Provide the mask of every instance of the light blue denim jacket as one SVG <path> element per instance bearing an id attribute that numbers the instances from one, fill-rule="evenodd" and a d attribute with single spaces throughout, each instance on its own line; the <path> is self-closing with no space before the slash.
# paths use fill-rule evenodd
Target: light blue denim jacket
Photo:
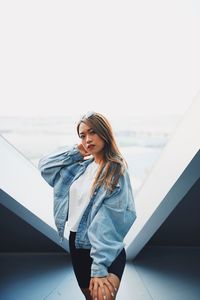
<path id="1" fill-rule="evenodd" d="M 81 248 L 90 249 L 90 255 L 93 260 L 91 268 L 91 277 L 102 277 L 108 275 L 108 268 L 123 248 L 124 244 L 123 239 L 134 222 L 136 218 L 136 214 L 133 195 L 130 181 L 127 169 L 122 177 L 121 175 L 118 183 L 113 192 L 107 191 L 103 185 L 94 191 L 93 195 L 82 217 L 77 230 L 75 244 L 77 248 Z M 54 216 L 57 229 L 62 241 L 66 222 L 68 218 L 69 196 L 69 189 L 72 183 L 85 171 L 87 167 L 93 160 L 93 158 L 88 159 L 84 159 L 80 153 L 76 144 L 71 147 L 61 147 L 52 153 L 44 156 L 40 160 L 38 166 L 42 176 L 53 189 L 54 201 Z"/>

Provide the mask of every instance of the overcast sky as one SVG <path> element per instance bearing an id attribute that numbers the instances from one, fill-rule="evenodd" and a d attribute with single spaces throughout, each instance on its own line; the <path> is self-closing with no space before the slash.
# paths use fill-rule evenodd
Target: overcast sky
<path id="1" fill-rule="evenodd" d="M 0 38 L 1 42 L 0 53 L 0 97 L 1 105 L 0 116 L 20 115 L 25 116 L 39 116 L 81 114 L 89 110 L 95 110 L 110 115 L 140 115 L 184 113 L 191 104 L 200 87 L 200 2 L 196 0 L 158 0 L 88 1 L 35 1 L 12 1 L 6 0 L 0 2 Z"/>

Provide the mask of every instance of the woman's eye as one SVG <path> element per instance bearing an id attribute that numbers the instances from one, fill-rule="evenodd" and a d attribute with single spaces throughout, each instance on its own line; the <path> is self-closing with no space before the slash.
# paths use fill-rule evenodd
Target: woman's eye
<path id="1" fill-rule="evenodd" d="M 92 129 L 90 132 L 91 134 L 95 134 L 95 133 Z"/>

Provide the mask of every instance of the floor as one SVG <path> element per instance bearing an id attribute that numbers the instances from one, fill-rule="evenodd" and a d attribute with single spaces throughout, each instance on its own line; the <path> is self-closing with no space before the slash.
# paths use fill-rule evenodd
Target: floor
<path id="1" fill-rule="evenodd" d="M 145 247 L 134 262 L 127 262 L 117 298 L 117 300 L 200 300 L 200 248 L 194 248 L 147 247 Z M 70 257 L 66 254 L 57 254 L 23 253 L 17 254 L 2 253 L 0 256 L 0 300 L 42 300 L 46 299 L 51 300 L 80 300 L 84 298 L 78 287 L 71 265 Z"/>

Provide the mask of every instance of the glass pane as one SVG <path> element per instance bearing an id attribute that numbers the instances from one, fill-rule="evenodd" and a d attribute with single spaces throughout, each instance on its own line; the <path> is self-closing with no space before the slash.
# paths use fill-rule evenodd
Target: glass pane
<path id="1" fill-rule="evenodd" d="M 128 163 L 130 175 L 135 196 L 151 169 L 169 140 L 169 138 L 181 116 L 179 115 L 164 116 L 138 117 L 140 116 L 109 117 L 112 126 L 119 146 L 121 151 Z M 75 122 L 79 118 L 68 116 L 64 117 L 0 117 L 0 133 L 12 144 L 28 159 L 37 167 L 40 157 L 52 151 L 58 147 L 66 145 L 69 146 L 79 141 L 76 132 L 76 126 Z"/>

